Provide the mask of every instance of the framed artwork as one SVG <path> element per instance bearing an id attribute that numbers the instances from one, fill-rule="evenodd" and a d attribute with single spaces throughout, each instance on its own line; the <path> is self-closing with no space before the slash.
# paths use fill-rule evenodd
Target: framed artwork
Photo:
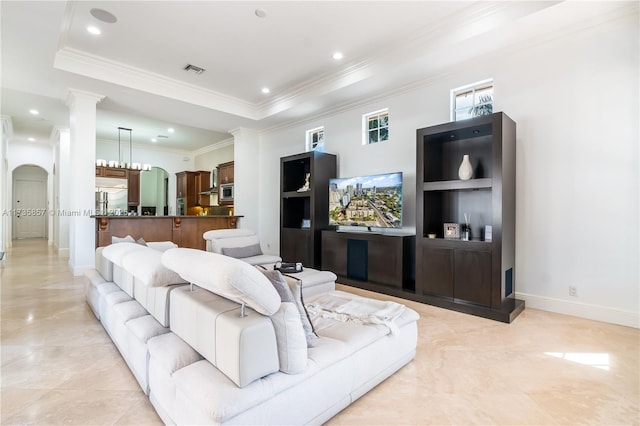
<path id="1" fill-rule="evenodd" d="M 457 223 L 444 223 L 444 238 L 447 239 L 460 239 L 460 225 Z"/>

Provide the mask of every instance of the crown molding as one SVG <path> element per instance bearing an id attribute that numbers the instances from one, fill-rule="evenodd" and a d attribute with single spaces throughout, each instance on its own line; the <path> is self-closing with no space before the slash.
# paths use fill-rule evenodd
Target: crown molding
<path id="1" fill-rule="evenodd" d="M 225 140 L 217 142 L 202 148 L 192 151 L 191 150 L 191 155 L 198 156 L 230 146 L 234 144 L 234 138 L 230 138 Z"/>
<path id="2" fill-rule="evenodd" d="M 67 106 L 71 106 L 75 100 L 76 97 L 83 97 L 83 98 L 95 101 L 96 104 L 103 100 L 106 97 L 103 95 L 88 91 L 73 88 L 69 88 L 67 97 L 65 102 Z"/>

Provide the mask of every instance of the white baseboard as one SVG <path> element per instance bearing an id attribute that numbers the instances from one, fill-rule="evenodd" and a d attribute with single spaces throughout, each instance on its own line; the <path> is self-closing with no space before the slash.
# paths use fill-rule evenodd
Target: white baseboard
<path id="1" fill-rule="evenodd" d="M 599 321 L 631 327 L 640 328 L 640 313 L 607 307 L 552 298 L 516 292 L 516 299 L 524 300 L 526 307 L 584 318 Z"/>
<path id="2" fill-rule="evenodd" d="M 69 263 L 69 266 L 74 276 L 80 276 L 84 274 L 87 271 L 91 269 L 95 269 L 93 265 L 83 266 L 75 266 L 75 267 Z"/>

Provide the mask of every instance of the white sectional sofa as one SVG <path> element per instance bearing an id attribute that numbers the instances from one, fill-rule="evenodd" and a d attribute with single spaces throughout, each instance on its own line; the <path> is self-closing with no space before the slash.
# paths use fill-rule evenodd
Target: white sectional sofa
<path id="1" fill-rule="evenodd" d="M 285 277 L 224 255 L 192 249 L 173 248 L 163 251 L 131 243 L 120 243 L 96 249 L 96 269 L 87 273 L 86 295 L 88 303 L 112 339 L 165 424 L 322 424 L 414 358 L 417 341 L 417 312 L 399 305 L 375 301 L 335 290 L 335 274 L 310 270 Z M 309 314 L 301 307 L 303 302 L 309 309 Z"/>

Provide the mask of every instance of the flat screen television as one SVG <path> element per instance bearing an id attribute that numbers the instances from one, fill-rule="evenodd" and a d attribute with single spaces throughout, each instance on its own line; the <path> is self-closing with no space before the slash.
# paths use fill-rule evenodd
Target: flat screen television
<path id="1" fill-rule="evenodd" d="M 371 228 L 398 228 L 402 226 L 402 172 L 344 178 L 333 178 L 329 180 L 329 225 L 338 226 L 355 226 Z"/>

